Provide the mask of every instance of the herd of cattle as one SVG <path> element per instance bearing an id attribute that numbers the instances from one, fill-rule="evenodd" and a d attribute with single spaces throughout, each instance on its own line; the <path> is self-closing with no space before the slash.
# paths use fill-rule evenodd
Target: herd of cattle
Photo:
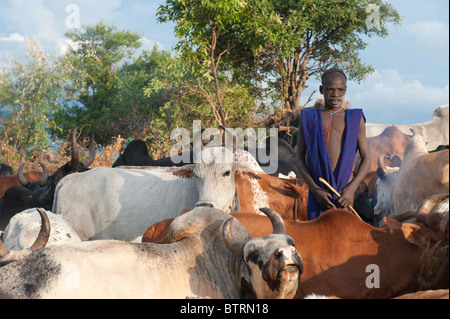
<path id="1" fill-rule="evenodd" d="M 307 186 L 297 175 L 294 152 L 286 143 L 279 142 L 278 172 L 270 175 L 265 173 L 263 164 L 244 149 L 220 146 L 202 147 L 197 161 L 182 165 L 173 163 L 170 158 L 154 160 L 149 156 L 145 142 L 131 141 L 112 167 L 89 168 L 95 158 L 96 146 L 92 136 L 87 159 L 81 162 L 74 129 L 72 133 L 71 160 L 51 174 L 42 164 L 42 172 L 23 172 L 23 164 L 16 172 L 4 163 L 0 168 L 0 229 L 3 233 L 0 243 L 0 298 L 303 298 L 320 295 L 341 298 L 393 298 L 426 290 L 428 295 L 448 298 L 449 186 L 448 105 L 436 109 L 432 121 L 409 127 L 386 125 L 379 134 L 380 125 L 366 125 L 372 166 L 356 195 L 354 208 L 364 220 L 343 209 L 329 210 L 315 220 L 306 222 Z M 225 134 L 233 134 L 231 129 L 223 128 Z"/>

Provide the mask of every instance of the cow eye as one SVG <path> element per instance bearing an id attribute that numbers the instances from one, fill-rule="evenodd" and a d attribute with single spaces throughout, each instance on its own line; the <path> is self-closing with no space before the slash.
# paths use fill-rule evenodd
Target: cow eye
<path id="1" fill-rule="evenodd" d="M 224 174 L 223 172 L 223 177 L 226 177 L 230 176 L 231 173 L 229 169 L 228 172 L 227 170 Z"/>
<path id="2" fill-rule="evenodd" d="M 247 264 L 249 262 L 253 262 L 251 263 L 257 264 L 258 260 L 258 255 L 257 251 L 252 251 L 247 255 L 246 260 Z"/>
<path id="3" fill-rule="evenodd" d="M 289 239 L 288 240 L 288 245 L 295 247 L 295 243 L 293 239 L 291 238 Z"/>

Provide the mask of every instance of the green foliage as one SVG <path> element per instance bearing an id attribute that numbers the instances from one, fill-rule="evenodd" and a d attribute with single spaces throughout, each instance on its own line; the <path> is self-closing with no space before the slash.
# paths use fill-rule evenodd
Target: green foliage
<path id="1" fill-rule="evenodd" d="M 306 87 L 308 78 L 320 75 L 324 70 L 332 66 L 338 66 L 347 71 L 350 79 L 360 81 L 373 70 L 372 66 L 362 62 L 359 57 L 360 52 L 368 45 L 363 41 L 363 36 L 388 36 L 388 24 L 398 24 L 401 18 L 395 9 L 380 0 L 333 0 L 248 0 L 244 1 L 232 0 L 225 1 L 175 0 L 168 0 L 159 9 L 158 15 L 160 23 L 168 20 L 176 22 L 175 33 L 180 39 L 177 46 L 183 53 L 185 58 L 192 60 L 192 52 L 204 69 L 214 69 L 207 57 L 215 47 L 217 59 L 222 58 L 226 68 L 242 81 L 245 77 L 254 83 L 264 81 L 268 86 L 268 92 L 272 91 L 279 95 L 284 108 L 290 110 L 300 107 L 300 95 Z M 369 27 L 367 22 L 368 14 L 367 9 L 370 4 L 378 6 L 379 26 Z M 213 46 L 214 35 L 218 42 Z"/>
<path id="2" fill-rule="evenodd" d="M 51 148 L 49 131 L 57 129 L 57 125 L 52 119 L 52 115 L 60 109 L 60 102 L 63 95 L 62 90 L 64 84 L 65 70 L 55 56 L 46 53 L 37 41 L 27 39 L 26 61 L 22 62 L 11 56 L 9 65 L 5 65 L 0 72 L 0 111 L 1 115 L 0 130 L 1 143 L 0 148 L 5 158 L 10 154 L 14 154 L 22 160 L 28 160 L 38 153 L 45 153 Z"/>
<path id="3" fill-rule="evenodd" d="M 246 7 L 247 3 L 241 0 L 225 0 L 221 1 L 207 0 L 168 0 L 165 5 L 159 7 L 157 15 L 160 22 L 171 21 L 176 22 L 175 33 L 180 40 L 175 47 L 181 54 L 182 60 L 192 68 L 193 73 L 198 80 L 196 86 L 208 103 L 216 123 L 230 125 L 236 104 L 229 105 L 226 97 L 233 91 L 226 87 L 233 83 L 242 89 L 245 84 L 237 83 L 233 76 L 236 70 L 229 67 L 225 69 L 222 62 L 225 57 L 232 59 L 229 52 L 239 44 L 239 39 L 225 36 L 227 31 L 234 28 L 245 18 Z M 251 90 L 253 84 L 247 82 L 245 86 Z M 249 106 L 247 102 L 241 101 L 240 108 L 243 104 Z M 246 112 L 251 111 L 247 108 Z"/>
<path id="4" fill-rule="evenodd" d="M 120 133 L 120 127 L 114 126 L 123 119 L 129 116 L 130 108 L 123 108 L 124 104 L 120 102 L 121 98 L 119 90 L 125 86 L 118 76 L 120 65 L 126 58 L 130 58 L 137 48 L 141 46 L 140 40 L 141 36 L 128 31 L 118 30 L 113 26 L 108 26 L 102 23 L 91 26 L 85 26 L 83 30 L 76 29 L 65 34 L 73 43 L 66 54 L 65 61 L 72 71 L 70 78 L 75 80 L 67 88 L 66 92 L 72 100 L 67 105 L 67 109 L 57 115 L 58 121 L 65 131 L 76 125 L 89 125 L 89 131 L 95 134 L 97 141 L 104 144 L 110 141 L 111 137 Z"/>

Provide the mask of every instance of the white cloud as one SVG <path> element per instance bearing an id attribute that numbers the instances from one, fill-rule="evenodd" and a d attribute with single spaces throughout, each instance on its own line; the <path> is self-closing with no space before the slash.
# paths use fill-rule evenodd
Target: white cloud
<path id="1" fill-rule="evenodd" d="M 449 42 L 449 27 L 447 23 L 437 20 L 431 20 L 427 21 L 420 21 L 405 25 L 405 30 L 406 34 L 412 36 L 415 41 L 416 48 L 419 52 L 428 56 L 446 57 L 448 60 Z"/>
<path id="2" fill-rule="evenodd" d="M 8 37 L 4 37 L 0 38 L 0 41 L 8 41 L 23 42 L 25 41 L 25 37 L 18 33 L 11 33 Z"/>
<path id="3" fill-rule="evenodd" d="M 363 108 L 368 122 L 372 123 L 393 124 L 413 124 L 431 120 L 433 110 L 439 106 L 449 103 L 449 87 L 448 83 L 442 87 L 436 87 L 428 85 L 424 85 L 421 81 L 415 78 L 400 74 L 397 70 L 391 69 L 377 70 L 359 85 L 355 83 L 349 83 L 348 87 L 347 96 L 354 107 L 359 107 Z"/>
<path id="4" fill-rule="evenodd" d="M 165 48 L 162 44 L 155 40 L 151 40 L 144 36 L 140 39 L 140 41 L 142 45 L 140 49 L 143 50 L 150 51 L 156 46 L 157 46 L 159 50 L 165 50 Z"/>

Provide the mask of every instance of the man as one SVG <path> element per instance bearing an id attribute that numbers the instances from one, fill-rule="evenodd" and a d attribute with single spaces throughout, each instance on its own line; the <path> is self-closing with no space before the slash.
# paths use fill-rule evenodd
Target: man
<path id="1" fill-rule="evenodd" d="M 297 163 L 301 176 L 309 186 L 308 213 L 308 220 L 316 218 L 325 210 L 336 207 L 346 208 L 353 204 L 355 191 L 366 175 L 370 166 L 370 159 L 368 155 L 368 146 L 366 138 L 365 118 L 361 109 L 345 109 L 343 105 L 347 87 L 346 86 L 347 79 L 345 73 L 339 69 L 328 69 L 322 76 L 322 84 L 319 89 L 324 98 L 324 104 L 321 108 L 305 109 L 301 111 L 301 118 L 299 126 L 299 141 L 296 155 Z M 353 165 L 357 149 L 359 151 L 361 159 L 358 171 L 352 180 Z M 323 178 L 341 194 L 340 198 L 332 193 L 324 184 L 319 181 L 319 177 Z"/>

